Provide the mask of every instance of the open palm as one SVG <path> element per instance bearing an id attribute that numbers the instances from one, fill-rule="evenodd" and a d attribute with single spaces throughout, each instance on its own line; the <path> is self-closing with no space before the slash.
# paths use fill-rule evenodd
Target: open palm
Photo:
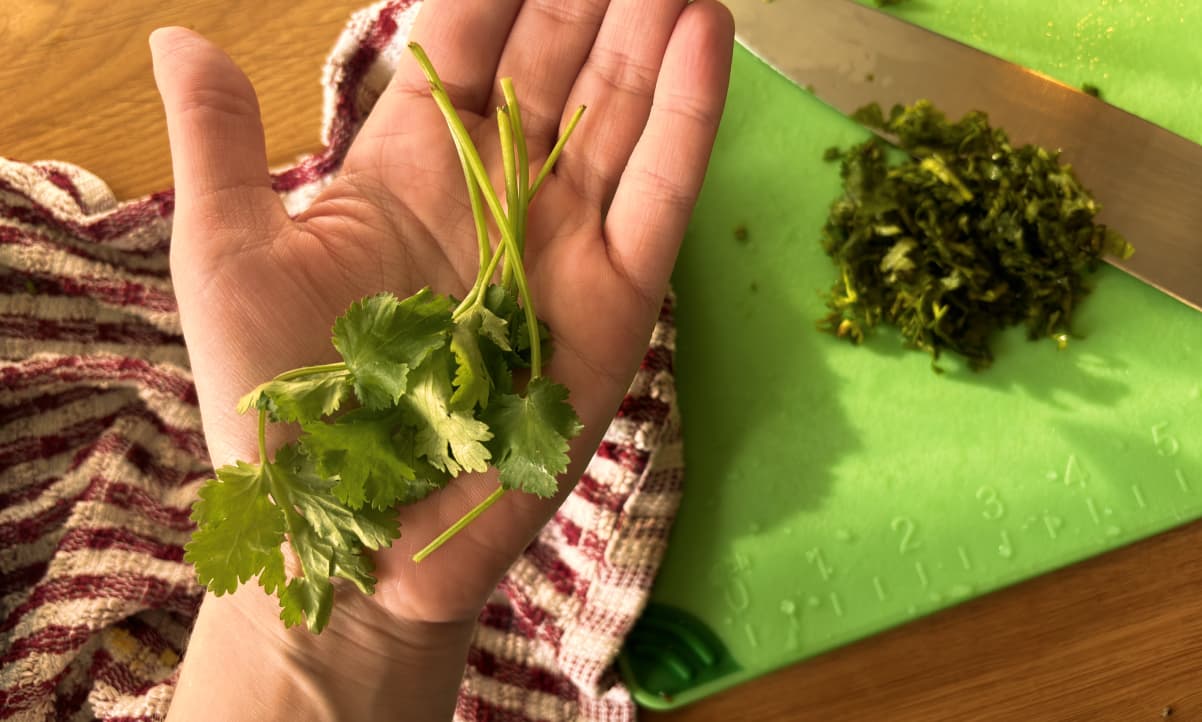
<path id="1" fill-rule="evenodd" d="M 577 479 L 613 415 L 646 347 L 706 164 L 724 101 L 731 46 L 730 18 L 714 0 L 686 4 L 683 0 L 558 3 L 509 0 L 427 0 L 411 36 L 425 47 L 490 169 L 500 178 L 500 155 L 493 109 L 501 103 L 498 79 L 515 78 L 533 168 L 538 169 L 577 104 L 589 108 L 558 164 L 532 204 L 525 257 L 532 298 L 552 331 L 554 355 L 546 374 L 567 387 L 586 430 L 573 442 L 568 480 Z M 340 174 L 304 213 L 290 218 L 270 186 L 254 89 L 231 60 L 200 37 L 182 29 L 167 29 L 154 35 L 155 73 L 167 112 L 177 191 L 171 267 L 213 463 L 257 458 L 253 419 L 237 415 L 234 403 L 250 388 L 289 368 L 338 360 L 329 340 L 332 321 L 353 301 L 383 290 L 406 296 L 424 286 L 461 297 L 474 283 L 478 262 L 473 222 L 460 164 L 448 131 L 416 62 L 406 56 L 347 154 Z M 376 558 L 379 585 L 371 602 L 341 591 L 333 622 L 347 610 L 424 623 L 473 618 L 496 582 L 562 500 L 510 494 L 425 563 L 413 564 L 409 555 L 495 489 L 495 476 L 463 476 L 426 501 L 401 509 L 402 539 Z"/>

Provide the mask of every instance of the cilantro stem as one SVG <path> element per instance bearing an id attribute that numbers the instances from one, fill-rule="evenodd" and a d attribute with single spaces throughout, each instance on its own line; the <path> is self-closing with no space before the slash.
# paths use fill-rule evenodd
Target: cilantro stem
<path id="1" fill-rule="evenodd" d="M 267 468 L 269 465 L 269 459 L 266 444 L 266 430 L 267 414 L 265 410 L 260 409 L 258 415 L 258 446 L 260 458 L 260 464 Z"/>
<path id="2" fill-rule="evenodd" d="M 529 161 L 520 108 L 511 78 L 506 77 L 499 80 L 506 103 L 505 107 L 511 121 L 513 138 L 516 145 L 516 154 L 517 166 L 513 175 L 516 198 L 510 195 L 510 218 L 514 225 L 515 236 L 518 242 L 519 258 L 524 258 L 526 221 L 530 195 Z M 504 285 L 511 285 L 512 273 L 507 262 L 501 279 Z"/>
<path id="3" fill-rule="evenodd" d="M 504 248 L 502 246 L 489 260 L 487 267 L 483 268 L 474 287 L 453 312 L 452 319 L 456 321 L 473 308 L 484 305 L 484 293 L 488 280 L 492 278 L 503 255 Z"/>
<path id="4" fill-rule="evenodd" d="M 469 164 L 463 151 L 456 144 L 466 179 L 474 224 L 476 229 L 479 255 L 479 271 L 473 290 L 487 283 L 483 270 L 493 256 L 483 204 L 479 187 L 471 173 Z"/>
<path id="5" fill-rule="evenodd" d="M 508 254 L 513 257 L 513 273 L 528 322 L 531 344 L 531 379 L 541 376 L 541 352 L 538 329 L 538 319 L 530 296 L 514 227 L 507 214 L 501 207 L 499 199 L 491 184 L 487 171 L 471 138 L 424 49 L 416 42 L 410 42 L 408 46 L 422 69 L 431 87 L 431 94 L 445 119 L 457 145 L 462 151 L 499 229 Z M 564 144 L 569 133 L 565 132 L 556 146 L 543 169 L 545 175 Z M 583 105 L 573 117 L 568 129 L 573 128 L 583 110 Z"/>
<path id="6" fill-rule="evenodd" d="M 518 207 L 519 211 L 516 215 L 516 235 L 519 240 L 519 251 L 524 255 L 525 245 L 525 224 L 530 194 L 529 161 L 520 108 L 511 78 L 501 78 L 500 83 L 512 123 L 513 132 L 516 145 Z"/>
<path id="7" fill-rule="evenodd" d="M 409 47 L 422 69 L 431 87 L 432 96 L 444 116 L 457 146 L 462 149 L 468 165 L 505 240 L 512 242 L 513 229 L 495 191 L 492 187 L 487 171 L 471 139 L 470 134 L 462 121 L 424 50 L 417 42 L 410 42 Z"/>
<path id="8" fill-rule="evenodd" d="M 495 270 L 500 255 L 501 247 L 495 255 L 492 250 L 480 190 L 463 151 L 456 140 L 456 147 L 462 164 L 469 195 L 476 232 L 479 252 L 478 257 L 478 273 L 473 286 L 465 296 L 453 313 L 453 318 L 458 318 L 465 309 L 474 306 Z"/>
<path id="9" fill-rule="evenodd" d="M 283 381 L 292 380 L 306 376 L 327 373 L 342 371 L 350 372 L 345 362 L 336 362 L 331 364 L 317 365 L 297 368 L 278 375 L 274 380 Z"/>
<path id="10" fill-rule="evenodd" d="M 564 131 L 548 156 L 529 192 L 531 198 L 535 195 L 545 179 L 550 173 L 558 159 L 568 139 L 575 129 L 581 118 L 586 106 L 582 105 L 577 108 Z"/>
<path id="11" fill-rule="evenodd" d="M 510 116 L 511 108 L 497 108 L 497 120 L 506 193 L 507 214 L 518 246 L 518 258 L 508 257 L 504 259 L 502 274 L 502 284 L 510 287 L 512 280 L 512 264 L 521 258 L 521 248 L 523 244 L 520 231 L 522 209 L 520 203 L 518 187 L 524 185 L 519 177 L 515 155 L 513 122 Z"/>
<path id="12" fill-rule="evenodd" d="M 412 560 L 416 562 L 421 562 L 474 520 L 501 498 L 505 491 L 503 487 L 499 486 L 492 494 L 467 513 L 423 548 L 413 555 Z"/>
<path id="13" fill-rule="evenodd" d="M 525 272 L 522 262 L 513 265 L 514 278 L 518 288 L 526 318 L 530 341 L 531 360 L 530 373 L 531 380 L 541 377 L 541 342 L 539 334 L 539 322 L 533 305 L 528 286 Z M 514 252 L 511 247 L 510 252 Z"/>

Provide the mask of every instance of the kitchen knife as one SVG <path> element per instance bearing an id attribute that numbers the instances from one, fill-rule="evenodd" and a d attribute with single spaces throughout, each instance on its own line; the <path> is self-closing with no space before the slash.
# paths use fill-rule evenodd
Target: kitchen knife
<path id="1" fill-rule="evenodd" d="M 1202 146 L 1040 73 L 1012 63 L 851 0 L 723 0 L 734 15 L 738 40 L 771 66 L 845 115 L 876 101 L 887 114 L 890 106 L 927 99 L 953 119 L 973 110 L 986 111 L 993 126 L 1003 128 L 1015 144 L 1031 143 L 1062 151 L 1061 160 L 1071 166 L 1102 207 L 1097 219 L 1123 234 L 1136 250 L 1129 260 L 1107 259 L 1114 265 L 1191 306 L 1202 310 Z"/>

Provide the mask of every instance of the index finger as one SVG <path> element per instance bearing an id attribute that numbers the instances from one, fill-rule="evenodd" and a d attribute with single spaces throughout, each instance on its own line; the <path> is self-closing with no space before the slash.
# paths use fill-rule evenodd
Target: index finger
<path id="1" fill-rule="evenodd" d="M 647 123 L 622 173 L 604 225 L 604 235 L 614 263 L 645 298 L 658 304 L 666 288 L 668 279 L 703 180 L 725 102 L 732 58 L 734 23 L 729 11 L 715 0 L 697 0 L 684 9 L 675 26 L 664 57 Z"/>
<path id="2" fill-rule="evenodd" d="M 430 57 L 456 109 L 482 115 L 496 80 L 496 69 L 522 0 L 425 0 L 408 39 L 420 44 Z M 419 66 L 413 62 L 398 63 L 396 73 L 377 102 L 363 129 L 368 137 L 389 135 L 394 127 L 409 125 L 413 99 L 420 100 L 430 113 L 438 112 L 429 102 L 429 86 Z"/>

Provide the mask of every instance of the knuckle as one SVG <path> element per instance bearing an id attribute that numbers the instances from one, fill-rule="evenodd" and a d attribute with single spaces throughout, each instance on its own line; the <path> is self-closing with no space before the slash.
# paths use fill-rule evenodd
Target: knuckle
<path id="1" fill-rule="evenodd" d="M 714 128 L 718 125 L 721 115 L 720 108 L 696 96 L 677 93 L 670 93 L 657 104 L 677 119 L 709 129 Z"/>
<path id="2" fill-rule="evenodd" d="M 606 2 L 594 2 L 581 4 L 565 3 L 560 0 L 537 0 L 531 3 L 531 8 L 540 15 L 546 18 L 555 25 L 569 27 L 578 27 L 582 25 L 593 25 L 599 22 L 605 12 Z"/>
<path id="3" fill-rule="evenodd" d="M 203 119 L 232 119 L 241 120 L 258 118 L 259 110 L 257 102 L 253 95 L 225 84 L 210 84 L 198 83 L 181 92 L 174 105 L 174 111 L 182 116 L 199 116 Z"/>
<path id="4" fill-rule="evenodd" d="M 593 66 L 599 79 L 616 92 L 638 96 L 650 95 L 655 88 L 658 75 L 658 68 L 636 60 L 620 48 L 599 45 L 594 48 L 589 61 Z"/>
<path id="5" fill-rule="evenodd" d="M 674 210 L 688 210 L 693 207 L 695 195 L 691 189 L 672 177 L 654 169 L 644 169 L 638 172 L 636 183 L 640 196 L 651 203 L 666 206 Z"/>

